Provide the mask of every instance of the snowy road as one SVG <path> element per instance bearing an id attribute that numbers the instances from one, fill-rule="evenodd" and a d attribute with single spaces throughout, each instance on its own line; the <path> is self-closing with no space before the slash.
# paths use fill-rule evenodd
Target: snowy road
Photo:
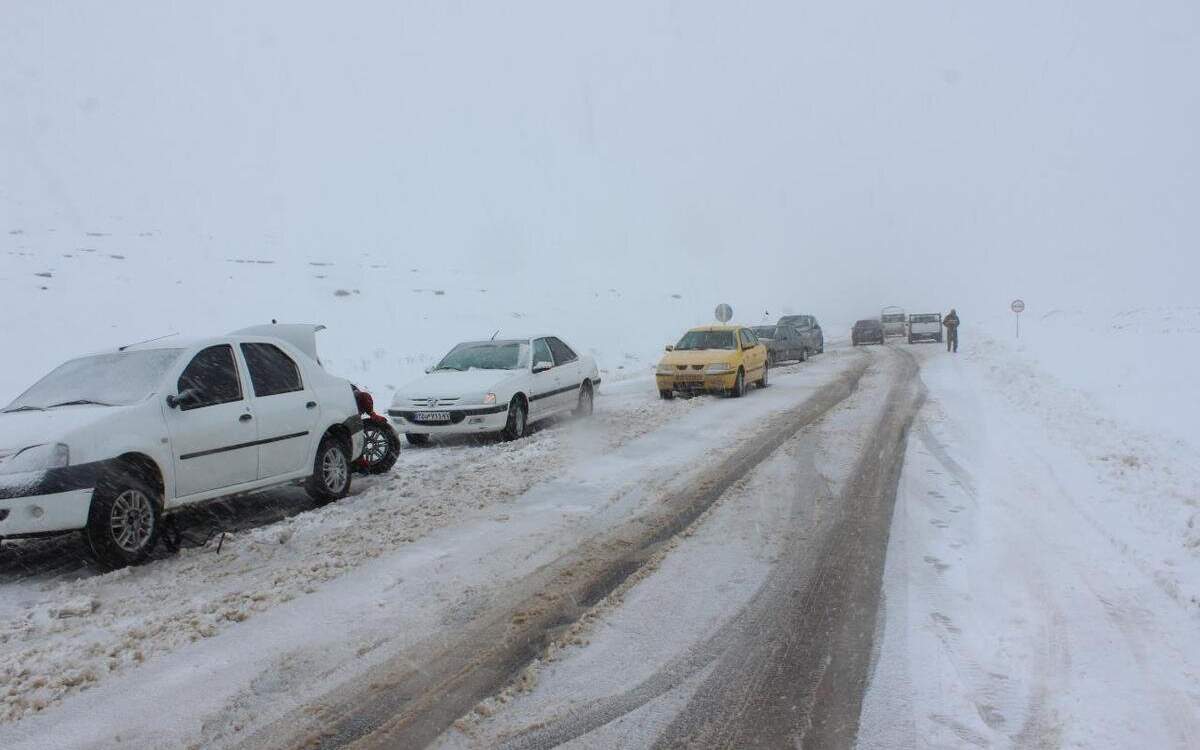
<path id="1" fill-rule="evenodd" d="M 244 497 L 214 508 L 228 537 L 134 569 L 102 575 L 69 554 L 70 540 L 23 542 L 0 555 L 0 669 L 5 679 L 0 745 L 6 748 L 215 747 L 492 748 L 739 747 L 1195 747 L 1200 736 L 1200 664 L 1192 647 L 1200 590 L 1194 512 L 1200 474 L 1190 446 L 1136 433 L 984 340 L 952 359 L 937 347 L 834 348 L 813 361 L 776 370 L 771 388 L 741 398 L 660 401 L 645 379 L 610 384 L 592 421 L 561 421 L 515 443 L 455 443 L 404 452 L 395 474 L 360 486 L 353 498 L 315 511 L 289 491 Z M 163 721 L 161 697 L 171 696 L 172 721 Z"/>
<path id="2" fill-rule="evenodd" d="M 365 734 L 398 715 L 406 694 L 429 740 L 510 677 L 497 663 L 514 667 L 536 654 L 547 639 L 604 594 L 791 434 L 852 392 L 875 354 L 836 349 L 810 363 L 778 370 L 771 388 L 742 398 L 660 402 L 644 380 L 606 388 L 595 420 L 560 424 L 514 444 L 460 445 L 405 451 L 396 473 L 341 503 L 230 534 L 218 555 L 214 543 L 131 570 L 101 576 L 85 568 L 22 569 L 7 582 L 0 619 L 0 664 L 8 683 L 0 744 L 7 747 L 209 746 L 260 745 L 265 737 L 289 747 L 299 734 L 342 740 Z M 396 669 L 406 663 L 417 676 L 434 676 L 460 658 L 479 667 L 466 687 L 453 687 L 428 711 L 419 711 L 421 695 L 439 695 L 432 684 L 415 696 L 386 688 L 410 678 Z M 165 725 L 155 707 L 163 694 L 173 696 L 174 721 Z M 491 645 L 491 652 L 459 647 L 463 643 Z"/>

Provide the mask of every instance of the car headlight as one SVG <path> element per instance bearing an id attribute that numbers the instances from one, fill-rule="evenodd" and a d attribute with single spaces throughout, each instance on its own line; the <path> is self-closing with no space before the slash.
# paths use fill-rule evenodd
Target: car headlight
<path id="1" fill-rule="evenodd" d="M 664 375 L 671 374 L 675 371 L 675 367 L 673 365 L 661 363 L 657 365 L 656 373 Z"/>
<path id="2" fill-rule="evenodd" d="M 492 405 L 496 403 L 497 397 L 495 393 L 490 392 L 485 394 L 482 399 L 482 403 L 485 405 Z"/>
<path id="3" fill-rule="evenodd" d="M 60 443 L 48 443 L 29 446 L 18 451 L 0 464 L 0 474 L 12 474 L 33 472 L 64 467 L 69 464 L 69 449 L 67 445 Z"/>
<path id="4" fill-rule="evenodd" d="M 727 363 L 714 363 L 708 365 L 705 369 L 705 374 L 724 374 L 732 371 L 733 367 Z"/>

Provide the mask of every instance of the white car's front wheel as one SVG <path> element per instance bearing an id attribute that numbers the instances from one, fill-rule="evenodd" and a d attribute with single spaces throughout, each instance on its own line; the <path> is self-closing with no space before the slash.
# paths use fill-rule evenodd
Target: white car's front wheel
<path id="1" fill-rule="evenodd" d="M 117 470 L 101 479 L 93 494 L 85 536 L 90 547 L 97 560 L 103 567 L 114 569 L 142 563 L 148 558 L 158 541 L 162 528 L 161 498 L 158 492 L 140 479 L 133 471 Z"/>
<path id="2" fill-rule="evenodd" d="M 519 439 L 525 434 L 527 427 L 527 409 L 523 400 L 519 397 L 514 397 L 510 403 L 505 427 L 501 433 L 502 439 L 511 441 Z"/>

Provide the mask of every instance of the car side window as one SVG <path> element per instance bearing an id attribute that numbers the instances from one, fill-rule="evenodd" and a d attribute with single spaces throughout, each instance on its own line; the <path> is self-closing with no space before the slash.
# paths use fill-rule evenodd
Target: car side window
<path id="1" fill-rule="evenodd" d="M 254 392 L 256 397 L 264 397 L 303 390 L 303 385 L 298 365 L 276 345 L 265 343 L 242 343 L 241 348 L 249 371 Z"/>
<path id="2" fill-rule="evenodd" d="M 546 339 L 536 339 L 533 344 L 533 351 L 532 364 L 535 366 L 543 362 L 553 364 L 554 362 L 549 345 L 547 343 Z"/>
<path id="3" fill-rule="evenodd" d="M 574 361 L 578 358 L 575 352 L 557 337 L 551 337 L 547 339 L 550 349 L 553 353 L 555 364 L 560 365 Z"/>
<path id="4" fill-rule="evenodd" d="M 758 344 L 758 340 L 749 329 L 741 329 L 741 336 L 743 348 L 750 348 Z"/>
<path id="5" fill-rule="evenodd" d="M 180 402 L 180 410 L 189 410 L 242 400 L 242 392 L 232 346 L 225 344 L 207 347 L 196 354 L 180 376 L 177 383 L 179 394 L 191 390 L 193 397 Z"/>

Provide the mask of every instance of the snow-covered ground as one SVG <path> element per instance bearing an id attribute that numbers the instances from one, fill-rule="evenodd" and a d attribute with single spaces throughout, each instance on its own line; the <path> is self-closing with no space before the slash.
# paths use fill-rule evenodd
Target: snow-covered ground
<path id="1" fill-rule="evenodd" d="M 887 561 L 878 660 L 863 711 L 859 748 L 966 747 L 1194 748 L 1200 745 L 1200 652 L 1194 647 L 1200 609 L 1200 437 L 1195 420 L 1196 309 L 1130 310 L 1116 315 L 1052 312 L 1024 326 L 1020 344 L 968 327 L 959 357 L 928 356 L 921 371 L 930 397 L 910 440 Z"/>
<path id="2" fill-rule="evenodd" d="M 772 414 L 802 400 L 859 358 L 843 349 L 806 364 L 780 369 L 771 387 L 740 400 L 698 399 L 661 402 L 649 381 L 633 379 L 604 388 L 594 420 L 561 422 L 513 444 L 461 444 L 404 451 L 393 475 L 373 483 L 346 501 L 228 536 L 218 554 L 215 542 L 142 567 L 105 575 L 28 572 L 6 586 L 0 613 L 0 664 L 6 685 L 0 745 L 8 747 L 213 744 L 235 741 L 242 729 L 273 719 L 377 663 L 478 615 L 522 589 L 525 577 L 585 539 L 653 507 L 660 494 L 741 445 Z M 171 723 L 149 707 L 167 690 L 174 696 Z"/>

